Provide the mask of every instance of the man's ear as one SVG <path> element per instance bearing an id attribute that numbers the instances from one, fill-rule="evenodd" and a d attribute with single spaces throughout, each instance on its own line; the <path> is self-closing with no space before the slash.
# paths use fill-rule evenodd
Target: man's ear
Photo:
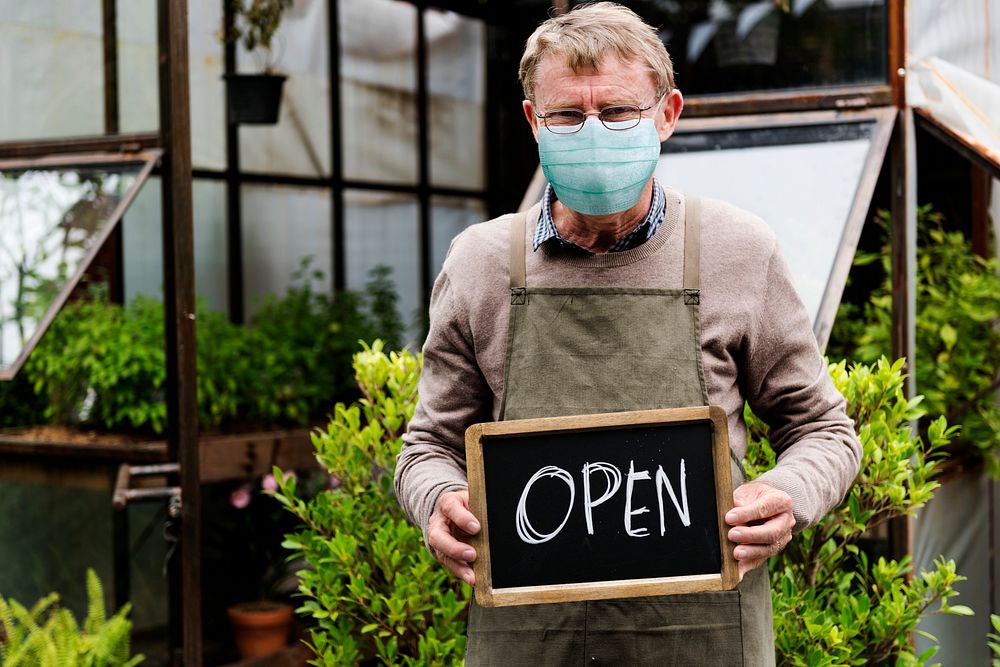
<path id="1" fill-rule="evenodd" d="M 537 144 L 538 138 L 538 124 L 539 120 L 535 114 L 532 101 L 525 99 L 522 103 L 523 110 L 527 121 L 531 127 L 533 135 Z"/>
<path id="2" fill-rule="evenodd" d="M 659 139 L 661 143 L 665 141 L 672 135 L 682 111 L 684 103 L 682 95 L 678 89 L 673 89 L 667 94 L 659 112 L 655 115 L 655 125 L 659 135 Z"/>

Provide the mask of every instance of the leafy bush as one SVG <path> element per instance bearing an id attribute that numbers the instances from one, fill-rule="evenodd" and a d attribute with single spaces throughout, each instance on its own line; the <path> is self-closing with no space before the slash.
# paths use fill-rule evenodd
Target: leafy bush
<path id="1" fill-rule="evenodd" d="M 275 469 L 275 477 L 282 482 L 274 497 L 303 522 L 305 528 L 286 537 L 285 545 L 295 557 L 302 556 L 311 567 L 301 572 L 300 592 L 306 599 L 297 612 L 316 621 L 310 640 L 318 665 L 354 664 L 372 658 L 389 665 L 461 664 L 465 647 L 465 613 L 470 589 L 456 580 L 436 562 L 424 546 L 421 531 L 408 523 L 393 494 L 393 472 L 405 429 L 415 407 L 421 359 L 407 352 L 384 354 L 381 340 L 354 356 L 354 369 L 363 397 L 352 405 L 337 404 L 327 429 L 313 434 L 318 462 L 341 481 L 340 487 L 304 501 L 293 479 Z"/>
<path id="2" fill-rule="evenodd" d="M 983 457 L 990 474 L 1000 478 L 1000 405 L 994 399 L 1000 383 L 1000 267 L 995 259 L 987 260 L 976 256 L 962 233 L 945 230 L 943 217 L 928 205 L 918 208 L 918 242 L 916 339 L 917 344 L 915 378 L 917 389 L 924 397 L 927 414 L 945 415 L 950 423 L 961 425 L 959 444 Z M 885 244 L 880 254 L 858 252 L 854 265 L 870 265 L 881 260 L 883 280 L 863 305 L 846 302 L 841 305 L 828 349 L 829 354 L 869 364 L 890 351 L 892 326 L 892 295 L 889 246 Z M 887 212 L 880 212 L 878 219 L 886 239 L 891 220 Z"/>
<path id="3" fill-rule="evenodd" d="M 202 429 L 213 430 L 232 423 L 304 425 L 321 416 L 334 400 L 357 395 L 349 362 L 359 339 L 370 340 L 384 335 L 397 345 L 404 329 L 395 308 L 396 296 L 386 268 L 376 269 L 365 293 L 340 292 L 332 296 L 316 291 L 311 283 L 322 276 L 308 272 L 308 263 L 294 277 L 303 283 L 289 288 L 285 296 L 266 299 L 247 327 L 233 324 L 223 315 L 198 307 L 197 346 L 199 419 Z M 19 401 L 17 389 L 23 394 L 25 387 L 3 387 L 0 404 L 44 405 L 45 420 L 63 424 L 80 423 L 104 429 L 162 433 L 166 422 L 165 388 L 164 311 L 161 301 L 141 296 L 123 308 L 97 295 L 92 299 L 73 302 L 62 309 L 21 372 L 33 389 L 31 401 Z M 21 409 L 19 417 L 37 422 L 38 407 L 34 411 Z"/>
<path id="4" fill-rule="evenodd" d="M 15 600 L 0 600 L 0 663 L 6 667 L 131 667 L 138 664 L 145 658 L 141 654 L 130 658 L 130 636 L 132 624 L 127 618 L 130 608 L 128 603 L 110 618 L 106 617 L 103 588 L 93 569 L 87 569 L 88 612 L 82 628 L 70 611 L 58 606 L 59 596 L 55 592 L 40 600 L 29 610 Z"/>
<path id="5" fill-rule="evenodd" d="M 909 556 L 899 561 L 873 557 L 864 549 L 867 532 L 894 518 L 912 515 L 929 501 L 939 484 L 933 481 L 943 450 L 958 430 L 939 417 L 928 424 L 926 444 L 910 433 L 909 421 L 922 416 L 919 398 L 907 402 L 903 392 L 902 359 L 891 364 L 883 357 L 871 366 L 858 365 L 848 370 L 845 362 L 829 366 L 832 379 L 845 398 L 864 450 L 860 474 L 843 503 L 816 526 L 800 532 L 780 555 L 770 561 L 778 665 L 808 666 L 881 664 L 892 659 L 897 665 L 924 664 L 936 651 L 936 646 L 916 657 L 908 639 L 923 613 L 972 614 L 968 607 L 947 604 L 957 593 L 953 586 L 964 578 L 956 574 L 954 562 L 939 559 L 934 570 L 912 575 Z M 767 427 L 747 409 L 745 416 L 752 432 L 746 464 L 750 478 L 774 466 L 775 455 L 767 439 Z"/>

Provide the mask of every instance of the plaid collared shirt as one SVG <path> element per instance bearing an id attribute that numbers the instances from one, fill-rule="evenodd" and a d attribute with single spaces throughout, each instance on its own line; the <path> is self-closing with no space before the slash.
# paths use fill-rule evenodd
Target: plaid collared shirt
<path id="1" fill-rule="evenodd" d="M 664 219 L 665 203 L 665 195 L 654 177 L 653 182 L 653 193 L 650 208 L 644 220 L 631 231 L 620 239 L 610 248 L 608 252 L 619 252 L 636 247 L 653 237 Z M 555 226 L 552 214 L 552 204 L 555 199 L 555 195 L 552 186 L 547 184 L 543 195 L 541 211 L 533 240 L 533 248 L 536 252 L 540 246 L 547 241 L 554 239 L 562 246 L 593 254 L 571 242 L 562 238 Z"/>

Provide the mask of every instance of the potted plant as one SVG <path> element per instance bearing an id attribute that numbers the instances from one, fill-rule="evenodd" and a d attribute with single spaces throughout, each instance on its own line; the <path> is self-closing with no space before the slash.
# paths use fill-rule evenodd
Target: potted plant
<path id="1" fill-rule="evenodd" d="M 293 0 L 231 0 L 229 19 L 222 32 L 224 43 L 242 43 L 246 50 L 260 56 L 262 72 L 254 74 L 226 74 L 229 121 L 233 123 L 256 124 L 275 124 L 279 118 L 281 97 L 284 83 L 287 77 L 274 71 L 275 58 L 272 44 L 285 10 L 292 6 Z"/>
<path id="2" fill-rule="evenodd" d="M 231 548 L 235 542 L 241 543 L 237 553 L 220 554 L 227 564 L 226 569 L 235 579 L 251 575 L 258 585 L 255 597 L 227 606 L 226 611 L 237 651 L 243 659 L 269 655 L 288 645 L 294 618 L 291 600 L 299 584 L 298 574 L 305 563 L 300 559 L 288 556 L 287 551 L 282 548 L 283 534 L 292 525 L 278 503 L 264 496 L 275 494 L 280 485 L 273 474 L 267 474 L 258 480 L 246 481 L 232 490 L 229 496 L 229 511 L 222 517 L 233 534 L 220 536 Z M 283 475 L 299 480 L 299 488 L 306 490 L 309 497 L 340 482 L 319 470 L 303 476 L 289 470 Z M 224 534 L 228 528 L 218 527 Z"/>

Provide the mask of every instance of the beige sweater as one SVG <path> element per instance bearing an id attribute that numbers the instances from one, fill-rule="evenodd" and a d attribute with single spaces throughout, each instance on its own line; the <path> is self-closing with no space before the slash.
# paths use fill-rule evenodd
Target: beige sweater
<path id="1" fill-rule="evenodd" d="M 798 530 L 813 524 L 840 502 L 858 472 L 861 450 L 851 420 L 845 415 L 845 401 L 832 384 L 814 338 L 808 316 L 792 286 L 789 273 L 772 232 L 758 217 L 719 201 L 705 199 L 702 211 L 701 309 L 703 363 L 710 403 L 722 406 L 728 415 L 730 445 L 740 459 L 746 452 L 746 430 L 742 420 L 744 400 L 770 424 L 772 444 L 779 453 L 778 464 L 760 478 L 791 495 Z M 454 240 L 433 291 L 418 404 L 398 460 L 395 483 L 398 499 L 412 521 L 425 530 L 440 493 L 466 488 L 464 431 L 472 423 L 497 420 L 503 392 L 503 377 L 509 305 L 509 215 L 468 228 Z M 528 287 L 681 287 L 684 197 L 667 188 L 665 220 L 652 239 L 628 251 L 588 256 L 574 255 L 546 246 L 532 253 L 530 232 L 526 237 Z"/>

